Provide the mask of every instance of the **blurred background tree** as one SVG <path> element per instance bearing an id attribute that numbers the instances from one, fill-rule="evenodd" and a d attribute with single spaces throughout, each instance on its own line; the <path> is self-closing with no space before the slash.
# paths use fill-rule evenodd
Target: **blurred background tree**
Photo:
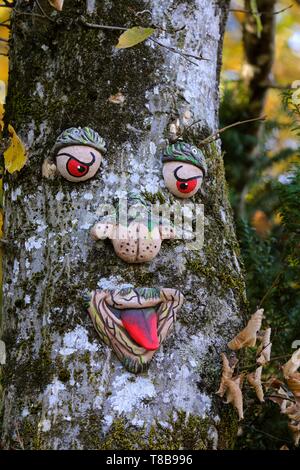
<path id="1" fill-rule="evenodd" d="M 300 339 L 300 261 L 299 257 L 300 239 L 300 180 L 299 157 L 300 115 L 299 99 L 300 75 L 300 2 L 260 0 L 254 1 L 232 1 L 225 40 L 222 81 L 223 98 L 220 113 L 221 127 L 236 121 L 267 114 L 266 122 L 255 122 L 231 129 L 222 134 L 226 174 L 231 203 L 234 211 L 246 278 L 249 307 L 252 312 L 260 305 L 264 308 L 267 321 L 273 329 L 273 356 L 284 356 L 292 353 L 292 342 Z M 275 403 L 268 402 L 263 407 L 250 398 L 246 402 L 245 422 L 241 426 L 237 448 L 276 449 L 285 444 L 291 449 L 293 443 L 287 431 L 286 418 L 278 412 Z M 280 373 L 273 364 L 269 371 L 275 375 Z"/>

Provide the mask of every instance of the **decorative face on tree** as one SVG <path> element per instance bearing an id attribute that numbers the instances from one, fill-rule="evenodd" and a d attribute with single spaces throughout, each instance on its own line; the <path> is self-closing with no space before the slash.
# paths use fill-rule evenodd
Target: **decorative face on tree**
<path id="1" fill-rule="evenodd" d="M 169 221 L 160 220 L 155 214 L 151 212 L 151 207 L 141 195 L 135 195 L 131 194 L 128 198 L 127 205 L 128 209 L 127 218 L 127 225 L 112 220 L 109 216 L 103 217 L 101 221 L 95 224 L 91 230 L 91 237 L 96 240 L 109 238 L 112 242 L 116 254 L 123 260 L 128 263 L 141 263 L 151 261 L 160 251 L 162 240 L 175 238 L 175 229 Z"/>
<path id="2" fill-rule="evenodd" d="M 96 290 L 89 295 L 87 307 L 95 328 L 104 343 L 111 346 L 119 359 L 130 372 L 137 373 L 146 371 L 155 352 L 167 336 L 176 318 L 176 313 L 181 308 L 184 298 L 180 291 L 174 289 L 136 288 L 131 287 L 118 290 Z"/>
<path id="3" fill-rule="evenodd" d="M 77 182 L 85 181 L 93 177 L 99 169 L 102 159 L 102 154 L 106 152 L 105 143 L 98 133 L 88 127 L 80 128 L 67 128 L 58 138 L 53 149 L 53 151 L 56 157 L 56 166 L 59 173 L 68 181 Z"/>
<path id="4" fill-rule="evenodd" d="M 162 157 L 163 167 L 163 175 L 165 183 L 171 193 L 180 198 L 190 198 L 199 190 L 205 177 L 207 172 L 207 168 L 204 155 L 198 148 L 190 144 L 182 142 L 178 142 L 172 145 L 168 145 Z"/>

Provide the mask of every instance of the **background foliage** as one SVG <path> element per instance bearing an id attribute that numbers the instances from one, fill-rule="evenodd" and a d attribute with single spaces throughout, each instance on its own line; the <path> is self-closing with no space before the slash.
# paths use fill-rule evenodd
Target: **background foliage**
<path id="1" fill-rule="evenodd" d="M 234 211 L 237 230 L 245 272 L 249 306 L 251 313 L 259 306 L 264 307 L 267 324 L 272 327 L 272 356 L 284 359 L 293 352 L 292 342 L 300 339 L 300 261 L 299 257 L 300 239 L 300 173 L 299 160 L 300 109 L 293 96 L 292 82 L 300 78 L 300 31 L 299 27 L 300 7 L 295 1 L 292 8 L 276 15 L 275 59 L 272 71 L 272 85 L 269 89 L 264 109 L 268 117 L 257 136 L 253 134 L 246 125 L 231 129 L 221 135 L 225 153 L 225 165 L 231 203 Z M 244 59 L 241 32 L 245 14 L 234 12 L 229 19 L 225 42 L 222 90 L 223 96 L 221 108 L 221 127 L 248 117 L 248 90 L 243 77 L 242 68 Z M 269 401 L 261 405 L 250 395 L 246 400 L 245 420 L 240 427 L 240 436 L 237 442 L 237 448 L 266 449 L 278 449 L 284 444 L 292 449 L 293 443 L 287 427 L 287 420 L 278 410 L 277 405 Z M 269 374 L 280 378 L 281 370 L 275 359 L 270 365 L 265 378 Z M 276 10 L 288 7 L 292 2 L 276 2 Z M 235 8 L 243 8 L 243 2 L 233 2 Z"/>

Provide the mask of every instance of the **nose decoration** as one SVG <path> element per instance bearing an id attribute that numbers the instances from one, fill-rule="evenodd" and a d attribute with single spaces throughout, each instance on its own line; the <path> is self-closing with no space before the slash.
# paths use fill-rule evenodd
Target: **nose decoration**
<path id="1" fill-rule="evenodd" d="M 118 221 L 112 220 L 108 217 L 104 217 L 101 221 L 95 224 L 91 230 L 91 237 L 96 240 L 109 238 L 111 240 L 116 254 L 123 260 L 128 263 L 142 263 L 151 261 L 160 251 L 162 241 L 165 239 L 171 239 L 175 238 L 175 229 L 169 221 L 160 220 L 158 213 L 157 217 L 151 209 L 152 206 L 140 195 L 129 194 L 127 205 L 128 210 L 126 219 L 127 225 Z M 120 214 L 116 214 L 118 219 Z"/>
<path id="2" fill-rule="evenodd" d="M 162 157 L 163 167 L 163 175 L 165 183 L 171 193 L 180 198 L 191 198 L 200 188 L 207 172 L 207 168 L 204 155 L 198 148 L 190 144 L 183 142 L 178 142 L 172 145 L 168 145 Z"/>
<path id="3" fill-rule="evenodd" d="M 180 291 L 174 289 L 138 288 L 131 287 L 118 290 L 95 290 L 86 299 L 88 311 L 97 332 L 104 343 L 111 346 L 118 358 L 130 372 L 137 373 L 146 371 L 156 351 L 168 335 L 176 319 L 176 314 L 181 307 L 184 299 Z"/>

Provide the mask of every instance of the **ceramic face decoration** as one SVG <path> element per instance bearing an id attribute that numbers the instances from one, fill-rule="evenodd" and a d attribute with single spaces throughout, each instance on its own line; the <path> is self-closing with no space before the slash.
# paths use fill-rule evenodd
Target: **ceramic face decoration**
<path id="1" fill-rule="evenodd" d="M 172 225 L 166 221 L 159 221 L 151 211 L 151 207 L 141 195 L 129 195 L 128 203 L 127 226 L 115 223 L 104 217 L 101 221 L 95 224 L 91 231 L 91 237 L 95 240 L 110 238 L 112 242 L 116 254 L 123 260 L 128 263 L 141 263 L 151 261 L 160 251 L 162 240 L 175 238 L 175 231 Z"/>
<path id="2" fill-rule="evenodd" d="M 181 307 L 184 299 L 182 294 L 178 290 L 172 289 L 142 288 L 133 288 L 129 287 L 121 290 L 97 290 L 91 293 L 89 297 L 87 307 L 95 328 L 104 343 L 111 346 L 119 359 L 128 370 L 135 373 L 146 371 L 155 352 L 167 336 L 176 318 L 176 314 Z"/>
<path id="3" fill-rule="evenodd" d="M 106 152 L 105 143 L 98 133 L 87 127 L 82 128 L 70 128 L 64 131 L 58 138 L 53 149 L 53 151 L 56 157 L 56 166 L 59 173 L 68 181 L 77 182 L 85 181 L 93 177 L 99 169 L 102 159 L 102 154 Z"/>
<path id="4" fill-rule="evenodd" d="M 207 172 L 207 168 L 204 155 L 197 147 L 183 142 L 178 142 L 167 147 L 162 157 L 163 167 L 163 175 L 165 183 L 171 193 L 180 198 L 191 198 L 200 188 Z"/>

